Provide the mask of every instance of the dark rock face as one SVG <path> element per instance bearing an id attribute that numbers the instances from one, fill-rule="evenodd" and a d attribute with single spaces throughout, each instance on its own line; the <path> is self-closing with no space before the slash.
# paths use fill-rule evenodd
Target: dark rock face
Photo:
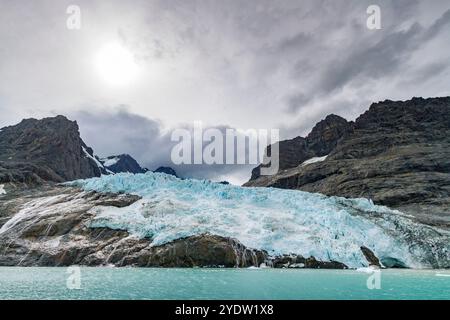
<path id="1" fill-rule="evenodd" d="M 173 168 L 169 167 L 160 167 L 155 170 L 152 172 L 159 173 L 163 173 L 175 176 L 176 177 L 178 177 L 176 172 Z"/>
<path id="2" fill-rule="evenodd" d="M 316 124 L 306 139 L 307 144 L 309 149 L 314 151 L 314 157 L 320 157 L 328 155 L 336 146 L 339 140 L 344 136 L 350 132 L 352 128 L 352 123 L 347 122 L 344 118 L 332 114 L 328 116 L 323 120 Z"/>
<path id="3" fill-rule="evenodd" d="M 320 261 L 313 257 L 305 258 L 301 256 L 297 255 L 286 255 L 279 257 L 275 258 L 272 262 L 273 268 L 292 268 L 297 269 L 301 268 L 316 269 L 349 269 L 345 264 L 335 261 Z"/>
<path id="4" fill-rule="evenodd" d="M 281 171 L 296 167 L 307 160 L 316 157 L 320 157 L 328 155 L 342 137 L 350 131 L 352 124 L 348 122 L 343 118 L 336 115 L 329 115 L 323 120 L 316 124 L 309 135 L 305 138 L 301 137 L 297 137 L 293 139 L 279 142 L 279 170 Z M 252 175 L 250 181 L 258 179 L 260 176 L 260 166 L 259 166 L 252 170 Z M 267 152 L 270 156 L 272 146 L 269 146 Z"/>
<path id="5" fill-rule="evenodd" d="M 127 172 L 136 174 L 140 173 L 144 173 L 148 171 L 141 167 L 137 161 L 134 158 L 127 154 L 121 154 L 123 155 L 111 156 L 101 159 L 102 164 L 105 168 L 113 173 Z"/>
<path id="6" fill-rule="evenodd" d="M 364 246 L 363 247 L 362 245 L 361 250 L 364 255 L 366 259 L 369 263 L 369 266 L 374 266 L 381 267 L 379 259 L 375 255 L 371 250 Z"/>
<path id="7" fill-rule="evenodd" d="M 5 127 L 0 132 L 0 182 L 16 182 L 34 184 L 46 181 L 60 182 L 83 178 L 100 176 L 101 170 L 95 162 L 92 149 L 86 146 L 80 137 L 77 123 L 69 120 L 61 115 L 53 118 L 46 118 L 41 120 L 27 119 L 14 126 Z"/>
<path id="8" fill-rule="evenodd" d="M 229 267 L 227 268 L 258 266 L 267 260 L 267 254 L 262 251 L 249 249 L 242 245 L 238 240 L 214 235 L 204 234 L 176 240 L 158 247 L 149 247 L 143 255 L 141 251 L 138 255 L 128 257 L 125 261 L 126 265 L 134 265 L 148 267 Z"/>
<path id="9" fill-rule="evenodd" d="M 361 115 L 337 143 L 325 161 L 289 169 L 274 176 L 261 177 L 246 184 L 248 186 L 267 186 L 294 189 L 353 198 L 363 197 L 372 199 L 375 203 L 392 207 L 413 215 L 421 222 L 446 228 L 450 226 L 450 97 L 425 99 L 417 98 L 403 102 L 386 101 L 373 104 L 368 111 Z"/>

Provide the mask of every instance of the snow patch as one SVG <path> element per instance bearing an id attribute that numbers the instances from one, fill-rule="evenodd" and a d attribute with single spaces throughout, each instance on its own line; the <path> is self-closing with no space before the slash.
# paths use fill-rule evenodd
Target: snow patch
<path id="1" fill-rule="evenodd" d="M 5 195 L 6 193 L 6 189 L 5 191 L 4 186 L 2 183 L 0 186 L 0 195 Z"/>
<path id="2" fill-rule="evenodd" d="M 68 203 L 64 203 L 63 199 L 68 196 L 65 194 L 53 196 L 35 199 L 25 204 L 23 209 L 17 213 L 3 225 L 0 229 L 0 235 L 6 232 L 25 220 L 30 221 L 38 221 L 41 216 L 54 214 L 55 212 L 48 209 L 48 207 L 54 205 L 59 209 L 58 214 L 63 214 L 65 206 L 66 208 Z M 73 202 L 76 203 L 75 201 L 81 201 L 84 199 L 74 199 Z"/>
<path id="3" fill-rule="evenodd" d="M 319 157 L 314 157 L 305 161 L 301 164 L 301 166 L 305 166 L 313 163 L 322 162 L 326 160 L 328 156 L 327 154 L 327 156 Z"/>
<path id="4" fill-rule="evenodd" d="M 100 169 L 105 169 L 102 163 L 98 161 L 99 160 L 95 157 L 91 156 L 87 150 L 83 147 L 82 146 L 83 151 L 87 157 L 93 160 Z"/>
<path id="5" fill-rule="evenodd" d="M 109 167 L 114 165 L 121 159 L 116 157 L 114 158 L 107 159 L 109 158 L 102 159 L 103 164 L 105 167 Z"/>

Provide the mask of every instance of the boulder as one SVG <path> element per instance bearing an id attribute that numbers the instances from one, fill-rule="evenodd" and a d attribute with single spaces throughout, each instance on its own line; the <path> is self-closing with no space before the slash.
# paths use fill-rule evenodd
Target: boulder
<path id="1" fill-rule="evenodd" d="M 362 252 L 369 264 L 369 266 L 372 266 L 381 267 L 379 259 L 375 255 L 371 250 L 364 246 L 361 246 L 361 250 Z"/>

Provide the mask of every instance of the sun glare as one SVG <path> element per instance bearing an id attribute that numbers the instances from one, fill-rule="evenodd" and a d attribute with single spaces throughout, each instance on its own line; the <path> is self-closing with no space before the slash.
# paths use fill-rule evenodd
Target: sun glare
<path id="1" fill-rule="evenodd" d="M 101 78 L 108 84 L 117 86 L 126 85 L 132 82 L 137 77 L 138 68 L 132 53 L 121 45 L 116 43 L 112 43 L 107 45 L 106 45 L 100 49 L 95 58 L 95 66 Z"/>

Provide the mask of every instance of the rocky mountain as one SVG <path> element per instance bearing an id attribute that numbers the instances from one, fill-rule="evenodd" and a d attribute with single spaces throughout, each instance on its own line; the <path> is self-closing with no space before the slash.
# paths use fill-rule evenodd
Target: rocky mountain
<path id="1" fill-rule="evenodd" d="M 450 96 L 441 98 L 414 98 L 408 101 L 385 101 L 372 104 L 369 109 L 352 123 L 346 124 L 339 120 L 340 125 L 333 130 L 323 131 L 331 125 L 322 122 L 317 125 L 306 139 L 300 138 L 280 143 L 280 158 L 284 170 L 273 176 L 260 176 L 255 173 L 246 186 L 258 186 L 294 189 L 352 198 L 363 197 L 371 199 L 376 203 L 398 209 L 413 215 L 425 223 L 448 228 L 450 224 Z M 328 155 L 320 161 L 304 162 L 308 157 L 312 158 L 320 155 Z M 304 153 L 311 144 L 311 148 L 322 153 Z M 284 144 L 290 146 L 289 152 L 281 148 Z M 310 136 L 314 143 L 306 141 Z"/>
<path id="2" fill-rule="evenodd" d="M 71 121 L 63 116 L 40 119 L 26 119 L 16 125 L 0 129 L 0 183 L 14 183 L 41 184 L 47 182 L 61 182 L 94 177 L 122 172 L 139 173 L 144 173 L 149 170 L 141 167 L 135 159 L 126 154 L 111 156 L 101 159 L 94 155 L 93 149 L 87 146 L 81 138 L 76 121 Z"/>
<path id="3" fill-rule="evenodd" d="M 343 118 L 333 114 L 328 116 L 323 120 L 316 124 L 309 135 L 305 138 L 301 137 L 297 137 L 291 140 L 286 140 L 278 142 L 279 152 L 279 170 L 282 171 L 287 169 L 296 167 L 307 160 L 316 157 L 322 157 L 328 155 L 336 145 L 339 139 L 351 130 L 352 124 L 348 122 Z M 260 178 L 260 165 L 252 171 L 251 181 Z M 269 146 L 267 152 L 270 156 L 271 152 L 271 146 Z"/>
<path id="4" fill-rule="evenodd" d="M 93 150 L 84 143 L 80 136 L 77 122 L 68 120 L 65 116 L 59 116 L 52 118 L 46 118 L 41 120 L 31 119 L 26 119 L 16 125 L 0 129 L 0 182 L 6 183 L 11 182 L 16 182 L 33 184 L 47 181 L 60 182 L 83 178 L 87 178 L 100 176 L 102 172 L 101 166 L 93 154 Z"/>
<path id="5" fill-rule="evenodd" d="M 141 167 L 137 161 L 134 158 L 127 154 L 123 154 L 119 155 L 111 156 L 104 158 L 100 159 L 100 161 L 105 168 L 110 173 L 114 173 L 127 172 L 136 174 L 139 173 L 144 173 L 148 171 L 147 169 Z"/>
<path id="6" fill-rule="evenodd" d="M 163 173 L 175 176 L 176 177 L 178 177 L 176 172 L 173 168 L 169 167 L 164 167 L 162 166 L 153 171 L 153 172 L 158 173 Z"/>

